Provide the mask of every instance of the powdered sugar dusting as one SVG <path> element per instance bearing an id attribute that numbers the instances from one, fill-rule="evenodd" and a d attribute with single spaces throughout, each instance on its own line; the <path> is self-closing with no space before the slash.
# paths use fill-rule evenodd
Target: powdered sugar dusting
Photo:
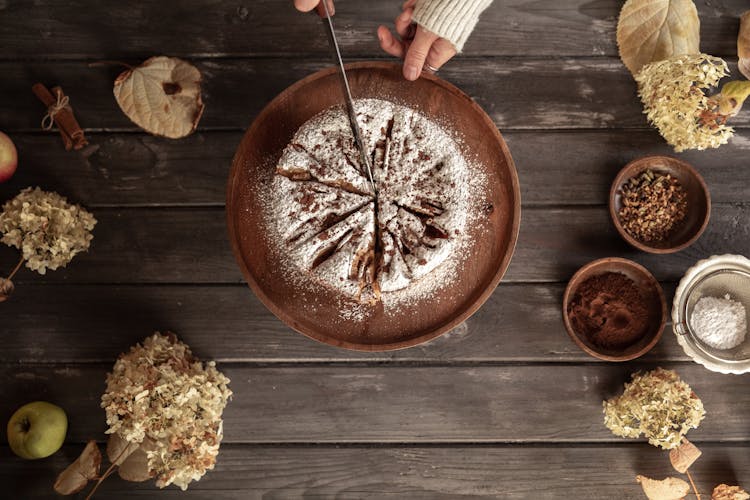
<path id="1" fill-rule="evenodd" d="M 280 263 L 280 274 L 299 288 L 324 287 L 335 289 L 341 299 L 339 306 L 341 320 L 364 321 L 380 303 L 386 312 L 396 312 L 401 305 L 424 300 L 454 280 L 464 263 L 464 250 L 470 242 L 470 233 L 479 215 L 478 200 L 486 192 L 486 179 L 479 169 L 463 157 L 455 140 L 439 125 L 413 109 L 379 99 L 355 100 L 365 149 L 371 160 L 377 195 L 373 190 L 353 140 L 345 110 L 341 107 L 333 107 L 313 117 L 300 128 L 277 162 L 276 174 L 263 194 L 267 235 Z"/>

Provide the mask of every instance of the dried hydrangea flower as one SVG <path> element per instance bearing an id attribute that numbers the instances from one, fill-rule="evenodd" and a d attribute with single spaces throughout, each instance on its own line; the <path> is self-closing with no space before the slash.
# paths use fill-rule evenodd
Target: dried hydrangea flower
<path id="1" fill-rule="evenodd" d="M 674 371 L 658 368 L 645 374 L 637 373 L 633 374 L 631 383 L 626 383 L 623 394 L 603 402 L 604 418 L 605 425 L 618 437 L 637 438 L 642 434 L 647 438 L 650 444 L 665 449 L 672 449 L 678 446 L 687 432 L 697 427 L 706 415 L 701 401 L 686 383 L 682 381 Z"/>
<path id="2" fill-rule="evenodd" d="M 28 268 L 44 275 L 47 269 L 55 270 L 68 264 L 76 254 L 88 250 L 93 237 L 91 233 L 97 222 L 90 212 L 77 205 L 69 204 L 65 198 L 54 192 L 45 192 L 37 187 L 33 189 L 29 187 L 3 206 L 3 211 L 0 215 L 0 231 L 3 235 L 0 241 L 6 245 L 15 247 L 20 250 Z"/>
<path id="3" fill-rule="evenodd" d="M 688 149 L 699 149 L 715 148 L 726 143 L 733 136 L 734 128 L 726 126 L 727 115 L 723 113 L 716 98 L 707 96 L 707 92 L 716 87 L 721 79 L 730 73 L 727 64 L 723 59 L 705 54 L 686 54 L 651 63 L 643 67 L 635 77 L 639 87 L 639 93 L 649 120 L 654 125 L 669 144 L 678 152 Z"/>
<path id="4" fill-rule="evenodd" d="M 116 434 L 130 443 L 141 443 L 147 454 L 149 471 L 159 487 L 175 484 L 184 490 L 191 481 L 198 480 L 214 466 L 222 437 L 222 413 L 232 393 L 228 388 L 229 379 L 216 369 L 214 362 L 202 363 L 193 356 L 188 346 L 178 340 L 174 334 L 163 335 L 157 332 L 132 348 L 128 353 L 122 354 L 107 377 L 107 386 L 100 405 L 105 409 L 109 434 Z"/>
<path id="5" fill-rule="evenodd" d="M 749 494 L 738 486 L 731 486 L 724 484 L 720 484 L 713 489 L 711 500 L 746 500 L 750 499 L 750 494 Z"/>

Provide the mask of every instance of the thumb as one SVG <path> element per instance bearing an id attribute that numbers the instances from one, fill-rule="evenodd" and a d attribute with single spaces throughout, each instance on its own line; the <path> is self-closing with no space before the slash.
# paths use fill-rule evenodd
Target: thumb
<path id="1" fill-rule="evenodd" d="M 294 0 L 294 4 L 297 10 L 304 12 L 308 12 L 314 9 L 318 5 L 320 0 Z"/>
<path id="2" fill-rule="evenodd" d="M 428 55 L 433 44 L 439 37 L 435 34 L 419 26 L 415 36 L 409 48 L 405 57 L 403 72 L 404 76 L 407 80 L 413 81 L 419 78 Z"/>

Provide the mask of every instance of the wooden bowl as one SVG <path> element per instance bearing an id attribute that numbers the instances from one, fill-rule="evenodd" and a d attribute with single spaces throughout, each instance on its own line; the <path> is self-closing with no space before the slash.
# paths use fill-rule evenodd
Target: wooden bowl
<path id="1" fill-rule="evenodd" d="M 659 283 L 649 271 L 642 266 L 632 261 L 620 258 L 610 257 L 591 262 L 579 269 L 569 282 L 564 293 L 563 302 L 563 317 L 565 326 L 569 336 L 578 347 L 588 354 L 596 358 L 608 361 L 626 361 L 638 358 L 653 348 L 661 337 L 666 323 L 667 315 L 667 304 L 662 288 Z M 649 329 L 643 337 L 634 343 L 622 349 L 607 349 L 591 343 L 586 337 L 575 330 L 568 314 L 568 308 L 580 285 L 589 278 L 611 272 L 620 273 L 633 280 L 648 302 L 649 310 Z"/>
<path id="2" fill-rule="evenodd" d="M 452 85 L 434 76 L 425 75 L 416 82 L 408 82 L 403 79 L 400 65 L 382 62 L 364 62 L 346 65 L 354 98 L 379 98 L 405 104 L 440 122 L 457 141 L 464 154 L 473 159 L 486 176 L 487 192 L 476 201 L 485 215 L 471 233 L 461 270 L 452 284 L 438 290 L 427 299 L 404 305 L 396 311 L 384 311 L 382 305 L 365 321 L 347 320 L 340 307 L 341 296 L 329 288 L 312 286 L 310 291 L 295 287 L 279 276 L 279 266 L 270 243 L 263 236 L 265 232 L 262 202 L 259 191 L 270 182 L 283 149 L 300 126 L 322 110 L 344 103 L 336 67 L 315 73 L 292 85 L 271 101 L 248 129 L 236 153 L 228 182 L 227 215 L 229 236 L 235 256 L 249 285 L 264 304 L 278 317 L 293 329 L 316 340 L 340 347 L 366 351 L 381 351 L 410 347 L 431 339 L 457 326 L 477 310 L 493 292 L 508 266 L 516 243 L 520 222 L 520 189 L 516 170 L 507 146 L 494 123 L 471 98 Z"/>
<path id="3" fill-rule="evenodd" d="M 654 254 L 666 254 L 680 251 L 692 245 L 701 235 L 707 226 L 710 217 L 711 203 L 709 190 L 702 176 L 689 164 L 675 158 L 666 156 L 647 156 L 633 161 L 626 165 L 619 173 L 612 184 L 609 201 L 610 216 L 619 234 L 631 245 L 637 249 Z M 648 170 L 662 174 L 669 174 L 677 180 L 687 192 L 687 215 L 678 228 L 664 241 L 657 244 L 647 244 L 636 239 L 625 230 L 620 221 L 619 214 L 622 204 L 620 191 L 623 185 L 630 179 Z"/>

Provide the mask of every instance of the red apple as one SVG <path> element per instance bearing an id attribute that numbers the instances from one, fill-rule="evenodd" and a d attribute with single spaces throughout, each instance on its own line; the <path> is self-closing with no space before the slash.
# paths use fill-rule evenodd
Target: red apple
<path id="1" fill-rule="evenodd" d="M 14 144 L 8 136 L 1 132 L 0 133 L 0 183 L 4 182 L 11 178 L 16 170 L 17 164 L 17 152 Z"/>

